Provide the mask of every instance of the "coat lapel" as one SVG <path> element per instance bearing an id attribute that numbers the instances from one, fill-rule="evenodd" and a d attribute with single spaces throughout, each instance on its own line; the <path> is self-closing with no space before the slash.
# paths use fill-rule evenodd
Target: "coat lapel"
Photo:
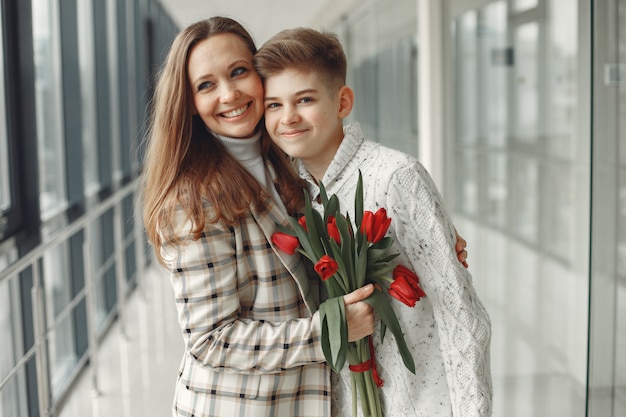
<path id="1" fill-rule="evenodd" d="M 276 247 L 272 242 L 271 238 L 273 233 L 277 231 L 276 223 L 288 226 L 289 222 L 287 216 L 271 201 L 267 212 L 261 213 L 255 210 L 251 210 L 252 214 L 273 250 L 281 262 L 290 273 L 296 282 L 305 303 L 311 315 L 317 310 L 318 306 L 311 291 L 310 281 L 304 265 L 300 256 L 296 254 L 292 255 L 287 254 Z"/>

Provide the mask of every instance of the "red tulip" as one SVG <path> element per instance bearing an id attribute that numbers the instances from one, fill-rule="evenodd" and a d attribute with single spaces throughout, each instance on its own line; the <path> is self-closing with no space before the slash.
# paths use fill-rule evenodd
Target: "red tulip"
<path id="1" fill-rule="evenodd" d="M 276 232 L 272 235 L 271 239 L 275 246 L 284 252 L 290 255 L 294 254 L 299 245 L 299 241 L 297 237 L 289 235 L 285 233 L 281 232 Z"/>
<path id="2" fill-rule="evenodd" d="M 326 280 L 336 273 L 338 269 L 338 265 L 336 261 L 328 255 L 325 255 L 320 258 L 320 260 L 315 264 L 314 269 L 320 276 L 322 280 Z"/>
<path id="3" fill-rule="evenodd" d="M 301 216 L 298 220 L 298 223 L 303 227 L 306 232 L 308 232 L 308 230 L 306 224 L 306 218 L 305 216 Z"/>
<path id="4" fill-rule="evenodd" d="M 385 208 L 379 208 L 375 213 L 368 211 L 364 211 L 361 227 L 361 232 L 365 233 L 369 242 L 375 243 L 383 239 L 388 229 L 391 222 L 391 218 L 388 218 Z"/>
<path id="5" fill-rule="evenodd" d="M 393 275 L 394 281 L 397 277 L 402 276 L 404 276 L 407 280 L 408 282 L 413 283 L 418 286 L 419 282 L 419 278 L 414 272 L 402 265 L 397 265 L 395 269 L 393 271 Z"/>
<path id="6" fill-rule="evenodd" d="M 414 307 L 417 301 L 426 295 L 422 288 L 420 287 L 418 276 L 404 266 L 399 265 L 394 269 L 393 274 L 394 281 L 391 284 L 389 288 L 389 294 L 409 307 Z"/>
<path id="7" fill-rule="evenodd" d="M 331 238 L 339 245 L 341 244 L 341 239 L 339 231 L 336 224 L 336 218 L 333 216 L 329 216 L 327 226 L 328 233 Z"/>

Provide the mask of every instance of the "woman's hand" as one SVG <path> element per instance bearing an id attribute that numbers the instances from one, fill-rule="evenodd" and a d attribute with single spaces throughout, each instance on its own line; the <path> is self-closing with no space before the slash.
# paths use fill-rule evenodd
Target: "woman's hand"
<path id="1" fill-rule="evenodd" d="M 455 251 L 457 252 L 457 256 L 459 260 L 464 266 L 466 268 L 468 268 L 467 258 L 468 254 L 466 250 L 465 250 L 467 243 L 456 231 L 456 238 L 457 238 L 455 246 Z"/>
<path id="2" fill-rule="evenodd" d="M 370 305 L 361 301 L 371 295 L 374 290 L 373 284 L 369 284 L 343 296 L 344 300 L 347 326 L 348 326 L 348 341 L 351 342 L 358 340 L 370 335 L 374 332 L 374 310 Z"/>

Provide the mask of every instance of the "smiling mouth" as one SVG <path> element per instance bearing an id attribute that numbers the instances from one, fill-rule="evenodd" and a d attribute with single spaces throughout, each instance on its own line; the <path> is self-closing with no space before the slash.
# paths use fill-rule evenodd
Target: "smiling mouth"
<path id="1" fill-rule="evenodd" d="M 295 130 L 285 131 L 281 133 L 282 136 L 289 137 L 298 135 L 306 131 L 303 129 L 297 129 L 299 130 Z"/>
<path id="2" fill-rule="evenodd" d="M 232 118 L 240 115 L 244 113 L 249 108 L 250 104 L 251 103 L 247 103 L 247 104 L 243 106 L 240 108 L 224 113 L 222 113 L 222 116 L 226 118 Z"/>

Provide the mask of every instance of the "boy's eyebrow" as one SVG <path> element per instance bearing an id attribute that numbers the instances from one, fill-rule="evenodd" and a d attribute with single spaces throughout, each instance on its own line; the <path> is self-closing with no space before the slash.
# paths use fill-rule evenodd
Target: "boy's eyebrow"
<path id="1" fill-rule="evenodd" d="M 300 96 L 306 94 L 313 93 L 317 93 L 315 92 L 319 91 L 313 88 L 309 88 L 301 90 L 300 90 L 294 93 L 293 95 L 296 96 Z M 266 96 L 263 101 L 277 100 L 278 98 L 279 97 Z"/>

